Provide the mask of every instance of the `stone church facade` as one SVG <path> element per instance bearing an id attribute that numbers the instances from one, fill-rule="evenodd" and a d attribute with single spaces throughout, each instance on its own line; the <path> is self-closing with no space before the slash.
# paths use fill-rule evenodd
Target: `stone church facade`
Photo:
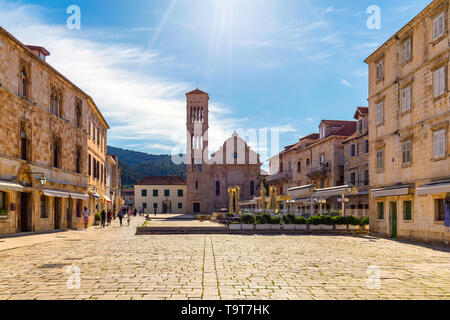
<path id="1" fill-rule="evenodd" d="M 187 214 L 209 214 L 228 207 L 228 187 L 240 186 L 240 201 L 250 200 L 258 195 L 260 183 L 261 164 L 259 155 L 249 147 L 245 141 L 235 133 L 225 141 L 221 148 L 209 157 L 208 149 L 209 109 L 209 94 L 197 89 L 186 94 L 187 102 L 187 154 L 186 158 L 187 166 Z"/>

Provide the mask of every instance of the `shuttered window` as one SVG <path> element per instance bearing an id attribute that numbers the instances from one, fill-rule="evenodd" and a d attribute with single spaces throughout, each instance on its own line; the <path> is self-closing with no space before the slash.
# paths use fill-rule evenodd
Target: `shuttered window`
<path id="1" fill-rule="evenodd" d="M 433 40 L 437 40 L 439 38 L 444 34 L 446 30 L 445 25 L 445 14 L 444 12 L 439 15 L 433 20 Z"/>
<path id="2" fill-rule="evenodd" d="M 402 143 L 402 163 L 404 164 L 408 164 L 412 162 L 412 142 L 413 141 L 409 140 Z"/>
<path id="3" fill-rule="evenodd" d="M 384 78 L 384 61 L 382 60 L 376 64 L 376 80 L 379 81 L 383 80 Z"/>
<path id="4" fill-rule="evenodd" d="M 411 60 L 412 56 L 412 37 L 409 38 L 403 42 L 402 47 L 402 62 L 405 63 L 409 62 Z"/>
<path id="5" fill-rule="evenodd" d="M 445 128 L 435 132 L 433 137 L 434 139 L 434 158 L 437 158 L 444 157 L 446 153 L 446 132 Z"/>
<path id="6" fill-rule="evenodd" d="M 409 111 L 411 108 L 411 86 L 409 86 L 402 89 L 401 94 L 402 99 L 401 101 L 402 109 L 402 113 L 405 112 Z"/>
<path id="7" fill-rule="evenodd" d="M 445 68 L 444 66 L 439 69 L 435 71 L 434 70 L 433 76 L 434 96 L 435 97 L 437 97 L 445 93 L 446 86 L 445 73 Z"/>
<path id="8" fill-rule="evenodd" d="M 384 151 L 382 150 L 378 150 L 376 154 L 376 166 L 377 170 L 381 170 L 384 169 Z"/>
<path id="9" fill-rule="evenodd" d="M 385 103 L 381 102 L 376 105 L 376 123 L 377 125 L 383 123 L 384 121 L 384 104 Z"/>

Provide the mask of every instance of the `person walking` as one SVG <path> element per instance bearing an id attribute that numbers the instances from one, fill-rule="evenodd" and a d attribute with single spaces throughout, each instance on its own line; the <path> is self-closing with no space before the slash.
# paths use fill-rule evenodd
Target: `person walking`
<path id="1" fill-rule="evenodd" d="M 87 208 L 88 207 L 84 207 L 84 211 L 83 214 L 84 218 L 85 230 L 87 229 L 89 221 L 89 212 Z"/>
<path id="2" fill-rule="evenodd" d="M 134 217 L 136 217 L 138 212 L 136 208 L 134 210 Z"/>
<path id="3" fill-rule="evenodd" d="M 106 218 L 106 213 L 104 209 L 103 209 L 101 213 L 101 224 L 102 228 L 105 228 Z"/>
<path id="4" fill-rule="evenodd" d="M 111 211 L 108 211 L 107 220 L 108 226 L 112 225 L 111 224 L 112 219 L 112 215 Z"/>
<path id="5" fill-rule="evenodd" d="M 132 213 L 128 213 L 127 217 L 127 221 L 129 227 L 130 226 L 131 214 Z"/>
<path id="6" fill-rule="evenodd" d="M 123 213 L 122 209 L 121 209 L 118 214 L 118 216 L 120 223 L 121 228 L 122 226 Z"/>

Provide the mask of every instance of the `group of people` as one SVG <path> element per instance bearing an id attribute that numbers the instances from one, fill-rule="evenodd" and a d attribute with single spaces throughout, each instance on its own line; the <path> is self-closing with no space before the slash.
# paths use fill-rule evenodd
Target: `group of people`
<path id="1" fill-rule="evenodd" d="M 118 214 L 118 216 L 120 223 L 121 228 L 123 225 L 123 219 L 126 215 L 128 227 L 130 225 L 131 217 L 132 213 L 135 217 L 137 215 L 137 211 L 136 208 L 133 213 L 131 209 L 132 208 L 121 208 L 121 209 Z M 107 214 L 105 210 L 102 210 L 101 215 L 101 227 L 105 229 L 106 223 L 106 221 L 108 226 L 109 226 L 114 218 L 115 221 L 116 217 L 117 216 L 113 216 L 112 212 L 110 211 L 109 210 Z M 84 209 L 83 214 L 85 229 L 87 229 L 89 221 L 89 215 L 90 215 L 89 211 L 86 206 Z"/>

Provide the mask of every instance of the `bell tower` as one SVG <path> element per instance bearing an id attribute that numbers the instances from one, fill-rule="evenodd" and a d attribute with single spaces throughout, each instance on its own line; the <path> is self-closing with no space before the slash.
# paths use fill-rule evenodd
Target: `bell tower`
<path id="1" fill-rule="evenodd" d="M 211 189 L 210 185 L 208 161 L 208 133 L 209 125 L 208 118 L 209 110 L 208 106 L 209 102 L 209 95 L 201 90 L 197 89 L 186 94 L 187 106 L 186 105 L 187 123 L 187 130 L 186 179 L 188 189 L 187 196 L 187 214 L 194 214 L 207 213 L 211 208 L 210 197 Z"/>
<path id="2" fill-rule="evenodd" d="M 186 94 L 187 104 L 187 161 L 188 169 L 194 170 L 205 165 L 208 160 L 208 134 L 209 124 L 208 120 L 209 108 L 208 109 L 209 101 L 209 95 L 201 90 L 197 89 Z"/>

